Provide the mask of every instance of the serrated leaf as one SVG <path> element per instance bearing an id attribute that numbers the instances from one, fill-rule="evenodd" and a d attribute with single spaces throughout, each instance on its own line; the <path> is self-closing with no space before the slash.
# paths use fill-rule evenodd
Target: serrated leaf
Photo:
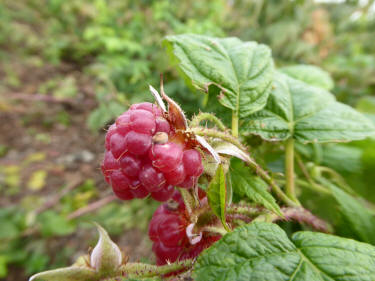
<path id="1" fill-rule="evenodd" d="M 285 140 L 291 137 L 303 143 L 359 140 L 375 134 L 375 128 L 371 121 L 349 106 L 336 101 L 333 95 L 326 90 L 312 86 L 281 73 L 277 73 L 275 76 L 274 88 L 264 109 L 246 118 L 240 127 L 243 134 L 257 134 L 267 140 Z"/>
<path id="2" fill-rule="evenodd" d="M 226 197 L 227 199 L 226 186 L 225 175 L 224 170 L 222 164 L 220 164 L 217 169 L 215 175 L 209 185 L 207 190 L 207 194 L 208 202 L 212 210 L 217 217 L 219 217 L 224 227 L 229 231 L 229 227 L 227 226 L 226 219 Z"/>
<path id="3" fill-rule="evenodd" d="M 172 57 L 176 58 L 179 63 L 179 67 L 192 83 L 196 87 L 207 92 L 209 85 L 215 85 L 221 89 L 221 93 L 218 97 L 221 104 L 233 110 L 241 117 L 245 117 L 252 113 L 261 109 L 265 106 L 271 87 L 274 68 L 270 50 L 267 46 L 253 42 L 244 42 L 236 38 L 219 38 L 190 34 L 185 35 L 167 36 L 165 41 Z"/>
<path id="4" fill-rule="evenodd" d="M 367 244 L 348 239 L 326 234 L 306 231 L 295 233 L 290 240 L 287 235 L 279 226 L 269 223 L 253 223 L 237 228 L 232 232 L 227 234 L 221 239 L 200 255 L 194 267 L 194 277 L 196 281 L 247 281 L 251 280 L 262 281 L 285 281 L 289 280 L 298 281 L 374 281 L 375 271 L 375 247 Z"/>
<path id="5" fill-rule="evenodd" d="M 69 267 L 53 270 L 42 272 L 30 277 L 29 281 L 92 281 L 99 280 L 99 276 L 95 276 L 95 271 L 91 269 L 83 267 L 77 267 L 71 266 L 73 267 Z"/>
<path id="6" fill-rule="evenodd" d="M 334 83 L 329 73 L 318 67 L 313 65 L 299 64 L 301 65 L 295 65 L 279 68 L 279 71 L 283 72 L 289 76 L 302 81 L 313 86 L 319 87 L 327 90 L 331 90 L 334 86 Z"/>
<path id="7" fill-rule="evenodd" d="M 238 163 L 238 162 L 232 165 L 231 174 L 231 178 L 232 182 L 233 192 L 238 194 L 241 198 L 246 197 L 254 202 L 262 205 L 266 208 L 270 210 L 280 216 L 283 216 L 279 206 L 273 196 L 268 191 L 268 185 L 260 178 L 252 174 L 249 168 L 245 167 L 242 163 Z"/>
<path id="8" fill-rule="evenodd" d="M 342 214 L 347 222 L 346 227 L 350 228 L 361 241 L 373 244 L 375 244 L 375 217 L 373 213 L 362 205 L 358 200 L 344 191 L 337 187 L 333 184 L 329 184 L 328 186 L 332 192 L 332 194 L 339 205 Z"/>

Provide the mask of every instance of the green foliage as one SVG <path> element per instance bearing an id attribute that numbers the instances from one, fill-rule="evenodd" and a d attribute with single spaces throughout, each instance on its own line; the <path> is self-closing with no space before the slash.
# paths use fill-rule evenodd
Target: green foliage
<path id="1" fill-rule="evenodd" d="M 357 236 L 359 240 L 368 243 L 375 244 L 375 216 L 370 210 L 366 208 L 356 199 L 348 194 L 344 191 L 332 184 L 329 184 L 333 196 L 339 205 L 340 212 L 347 222 L 346 227 L 350 229 Z"/>
<path id="2" fill-rule="evenodd" d="M 279 71 L 288 75 L 289 76 L 302 81 L 313 86 L 320 87 L 326 90 L 330 90 L 334 87 L 334 83 L 329 73 L 313 65 L 294 65 L 292 66 L 288 66 L 280 68 Z"/>
<path id="3" fill-rule="evenodd" d="M 311 281 L 332 280 L 372 280 L 375 273 L 373 265 L 375 256 L 375 248 L 371 245 L 321 233 L 307 232 L 296 232 L 290 240 L 284 231 L 276 225 L 267 223 L 253 223 L 236 229 L 231 233 L 227 234 L 218 242 L 200 256 L 194 268 L 194 275 L 197 281 L 204 280 L 276 280 L 307 280 Z"/>
<path id="4" fill-rule="evenodd" d="M 258 44 L 255 42 L 243 42 L 237 38 L 226 38 L 222 39 L 204 36 L 191 35 L 166 36 L 166 41 L 171 52 L 178 62 L 182 72 L 186 75 L 193 85 L 199 89 L 207 92 L 210 85 L 214 85 L 222 89 L 218 98 L 221 104 L 233 110 L 235 114 L 244 117 L 263 108 L 266 103 L 271 87 L 273 71 L 273 62 L 271 58 L 271 51 L 267 46 Z"/>
<path id="5" fill-rule="evenodd" d="M 282 74 L 276 74 L 274 89 L 271 94 L 265 109 L 253 115 L 249 116 L 241 127 L 244 134 L 256 133 L 266 140 L 284 140 L 291 137 L 304 143 L 311 142 L 321 142 L 344 141 L 360 139 L 364 139 L 368 136 L 374 135 L 375 129 L 371 121 L 347 105 L 337 102 L 332 94 L 322 89 L 311 86 L 305 83 Z"/>
<path id="6" fill-rule="evenodd" d="M 262 205 L 268 209 L 281 216 L 282 216 L 281 210 L 273 196 L 267 191 L 268 187 L 266 183 L 260 178 L 252 174 L 252 172 L 239 161 L 232 160 L 231 171 L 231 177 L 233 189 L 234 194 L 236 194 L 241 198 L 246 198 L 258 204 Z"/>

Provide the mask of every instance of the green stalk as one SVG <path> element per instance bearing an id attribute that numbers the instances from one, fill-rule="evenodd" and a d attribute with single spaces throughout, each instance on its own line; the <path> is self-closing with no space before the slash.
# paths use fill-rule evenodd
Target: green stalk
<path id="1" fill-rule="evenodd" d="M 202 121 L 209 121 L 216 125 L 219 130 L 225 131 L 226 129 L 225 125 L 223 124 L 221 120 L 214 115 L 210 113 L 207 113 L 201 112 L 193 118 L 190 123 L 190 127 L 198 127 Z"/>
<path id="2" fill-rule="evenodd" d="M 298 202 L 295 192 L 294 171 L 294 140 L 293 138 L 289 138 L 285 143 L 285 166 L 286 186 L 286 193 L 289 198 L 296 202 Z"/>
<path id="3" fill-rule="evenodd" d="M 232 117 L 232 135 L 236 138 L 238 138 L 239 135 L 238 130 L 238 116 L 236 112 L 234 111 L 233 110 Z"/>

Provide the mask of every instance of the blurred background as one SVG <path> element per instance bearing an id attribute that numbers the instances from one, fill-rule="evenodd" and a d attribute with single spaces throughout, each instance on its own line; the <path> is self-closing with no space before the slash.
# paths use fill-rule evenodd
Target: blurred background
<path id="1" fill-rule="evenodd" d="M 187 0 L 181 1 L 157 0 L 0 0 L 0 280 L 24 280 L 33 273 L 70 264 L 80 255 L 87 253 L 89 246 L 95 245 L 97 234 L 90 221 L 96 221 L 106 228 L 116 242 L 131 255 L 131 260 L 153 261 L 150 243 L 146 234 L 148 221 L 158 204 L 147 200 L 122 203 L 114 199 L 111 189 L 107 187 L 99 169 L 104 147 L 105 128 L 132 103 L 151 99 L 148 89 L 149 84 L 158 87 L 160 73 L 164 74 L 166 92 L 180 103 L 189 115 L 204 109 L 203 94 L 192 94 L 171 63 L 162 44 L 162 38 L 167 34 L 195 33 L 216 36 L 236 36 L 246 41 L 253 40 L 269 45 L 272 49 L 277 66 L 301 63 L 318 65 L 332 74 L 335 84 L 333 91 L 338 100 L 351 105 L 375 120 L 375 1 L 242 0 Z M 344 175 L 347 182 L 369 201 L 375 202 L 375 140 L 366 140 L 345 145 L 323 146 L 324 158 L 319 160 Z M 308 202 L 313 207 L 315 202 Z"/>

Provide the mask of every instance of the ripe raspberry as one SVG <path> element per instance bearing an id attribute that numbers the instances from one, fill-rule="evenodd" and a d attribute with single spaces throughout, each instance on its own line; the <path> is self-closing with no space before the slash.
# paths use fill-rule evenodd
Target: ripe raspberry
<path id="1" fill-rule="evenodd" d="M 164 144 L 155 144 L 150 151 L 149 156 L 152 161 L 152 165 L 157 168 L 163 172 L 169 172 L 176 168 L 182 161 L 183 151 L 180 145 L 172 142 L 168 142 Z"/>
<path id="2" fill-rule="evenodd" d="M 120 115 L 109 128 L 105 140 L 105 146 L 106 150 L 101 168 L 106 180 L 112 187 L 115 194 L 121 199 L 128 200 L 135 198 L 143 198 L 150 194 L 153 199 L 163 202 L 171 198 L 174 191 L 174 186 L 189 188 L 194 186 L 203 171 L 203 167 L 200 152 L 184 142 L 184 138 L 176 137 L 177 133 L 158 106 L 150 103 L 132 104 L 129 110 Z"/>
<path id="3" fill-rule="evenodd" d="M 220 236 L 211 236 L 204 232 L 201 241 L 193 245 L 190 243 L 186 233 L 186 228 L 190 223 L 188 214 L 186 213 L 185 206 L 179 193 L 178 192 L 173 195 L 173 202 L 165 203 L 160 206 L 155 212 L 149 226 L 149 236 L 153 243 L 152 249 L 156 256 L 158 265 L 162 265 L 168 262 L 174 262 L 177 260 L 182 260 L 196 257 L 202 251 L 220 238 Z M 201 189 L 199 195 L 201 202 L 205 202 L 205 194 Z"/>

